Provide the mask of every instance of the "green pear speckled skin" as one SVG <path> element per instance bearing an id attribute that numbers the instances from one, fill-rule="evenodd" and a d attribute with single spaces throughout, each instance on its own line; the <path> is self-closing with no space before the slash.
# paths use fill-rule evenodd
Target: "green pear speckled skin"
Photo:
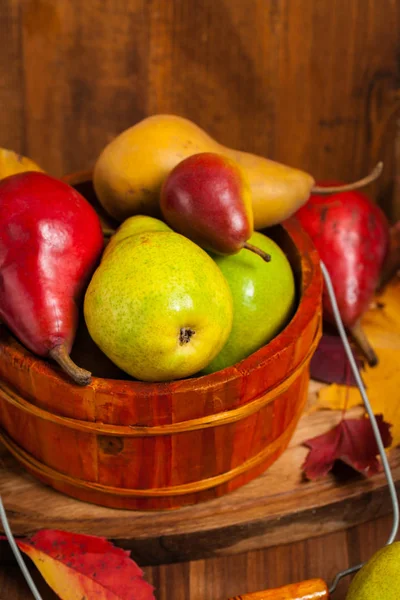
<path id="1" fill-rule="evenodd" d="M 271 255 L 271 261 L 267 263 L 258 256 L 247 249 L 243 249 L 235 255 L 225 256 L 212 255 L 227 281 L 232 292 L 234 312 L 232 329 L 227 342 L 221 351 L 211 363 L 204 369 L 203 373 L 211 373 L 233 365 L 251 354 L 268 342 L 282 330 L 289 320 L 293 313 L 295 305 L 295 283 L 293 273 L 289 262 L 284 253 L 274 241 L 259 232 L 255 232 L 248 241 Z"/>
<path id="2" fill-rule="evenodd" d="M 400 542 L 395 542 L 390 545 L 386 546 L 375 553 L 372 557 L 356 575 L 352 581 L 346 596 L 346 600 L 398 600 L 400 596 Z"/>
<path id="3" fill-rule="evenodd" d="M 120 368 L 137 379 L 145 381 L 165 381 L 187 377 L 203 369 L 221 349 L 228 337 L 232 323 L 232 299 L 229 287 L 220 270 L 207 253 L 185 237 L 173 232 L 152 231 L 128 237 L 122 240 L 103 258 L 88 287 L 84 302 L 84 316 L 90 335 L 103 352 Z"/>
<path id="4" fill-rule="evenodd" d="M 151 231 L 172 231 L 170 227 L 165 222 L 147 215 L 136 215 L 126 219 L 118 228 L 114 235 L 111 238 L 104 252 L 103 257 L 110 252 L 113 247 L 119 242 L 127 237 L 141 233 Z"/>

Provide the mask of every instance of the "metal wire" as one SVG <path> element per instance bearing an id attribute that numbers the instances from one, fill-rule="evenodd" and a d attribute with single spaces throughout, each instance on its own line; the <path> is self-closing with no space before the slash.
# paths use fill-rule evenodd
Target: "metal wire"
<path id="1" fill-rule="evenodd" d="M 331 279 L 328 271 L 322 260 L 320 263 L 326 287 L 330 300 L 337 327 L 355 379 L 361 395 L 366 410 L 368 414 L 377 444 L 388 486 L 393 507 L 393 525 L 388 539 L 386 545 L 390 544 L 395 540 L 399 526 L 399 505 L 395 486 L 390 467 L 377 423 L 370 403 L 355 359 L 345 331 L 338 307 Z M 334 592 L 340 580 L 344 577 L 360 570 L 365 563 L 361 563 L 338 573 L 334 579 L 329 590 L 330 595 Z"/>
<path id="2" fill-rule="evenodd" d="M 6 536 L 20 568 L 31 591 L 35 599 L 36 600 L 42 600 L 42 598 L 38 591 L 34 582 L 27 568 L 22 556 L 16 543 L 9 524 L 2 500 L 1 495 L 0 496 L 0 518 L 3 528 L 4 532 Z"/>

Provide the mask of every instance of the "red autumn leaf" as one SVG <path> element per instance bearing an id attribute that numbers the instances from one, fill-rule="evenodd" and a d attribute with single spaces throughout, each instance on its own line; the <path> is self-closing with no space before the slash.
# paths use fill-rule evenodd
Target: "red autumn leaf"
<path id="1" fill-rule="evenodd" d="M 78 598 L 86 598 L 92 600 L 154 600 L 153 587 L 143 579 L 143 572 L 133 560 L 129 558 L 130 553 L 114 546 L 104 538 L 78 534 L 55 530 L 42 530 L 30 538 L 16 540 L 19 548 L 31 558 L 48 584 L 62 600 L 74 600 Z"/>
<path id="2" fill-rule="evenodd" d="M 331 383 L 344 384 L 352 386 L 356 386 L 355 379 L 350 367 L 348 359 L 339 335 L 324 333 L 310 362 L 310 374 L 312 379 L 326 383 Z M 363 362 L 355 355 L 359 368 Z"/>
<path id="3" fill-rule="evenodd" d="M 335 427 L 326 433 L 303 442 L 311 449 L 302 467 L 307 479 L 314 480 L 327 474 L 332 468 L 336 460 L 341 460 L 357 471 L 367 476 L 372 476 L 381 470 L 381 464 L 378 458 L 379 452 L 370 420 L 365 417 L 360 419 L 344 419 Z M 390 430 L 391 425 L 385 422 L 382 415 L 375 415 L 385 448 L 389 446 L 392 440 Z"/>

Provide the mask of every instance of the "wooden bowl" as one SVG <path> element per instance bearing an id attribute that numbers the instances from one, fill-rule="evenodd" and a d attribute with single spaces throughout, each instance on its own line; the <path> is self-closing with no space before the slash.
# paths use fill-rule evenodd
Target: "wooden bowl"
<path id="1" fill-rule="evenodd" d="M 74 348 L 74 358 L 84 367 L 93 368 L 94 378 L 86 388 L 72 384 L 56 366 L 31 354 L 4 327 L 0 327 L 0 439 L 29 472 L 45 483 L 64 493 L 82 500 L 110 507 L 130 509 L 171 509 L 219 497 L 247 483 L 268 468 L 287 447 L 306 402 L 309 379 L 309 363 L 320 337 L 322 280 L 317 251 L 294 218 L 267 232 L 286 252 L 295 274 L 298 292 L 298 309 L 287 327 L 268 344 L 235 366 L 207 376 L 156 384 L 134 381 L 113 366 L 91 341 L 82 323 Z M 66 179 L 98 208 L 89 174 L 79 174 Z M 108 223 L 107 215 L 102 213 L 103 222 Z"/>

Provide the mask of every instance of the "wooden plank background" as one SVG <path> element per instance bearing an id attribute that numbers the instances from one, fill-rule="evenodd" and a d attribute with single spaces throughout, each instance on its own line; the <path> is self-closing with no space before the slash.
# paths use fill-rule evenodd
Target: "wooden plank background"
<path id="1" fill-rule="evenodd" d="M 90 167 L 105 144 L 121 131 L 151 113 L 170 112 L 190 118 L 223 143 L 244 150 L 252 151 L 311 172 L 315 177 L 347 180 L 364 175 L 379 158 L 385 161 L 384 177 L 369 192 L 383 203 L 391 217 L 400 218 L 400 206 L 392 206 L 394 169 L 393 151 L 396 115 L 399 107 L 400 49 L 400 2 L 392 0 L 201 0 L 0 0 L 0 145 L 30 155 L 52 174 L 57 175 Z"/>

